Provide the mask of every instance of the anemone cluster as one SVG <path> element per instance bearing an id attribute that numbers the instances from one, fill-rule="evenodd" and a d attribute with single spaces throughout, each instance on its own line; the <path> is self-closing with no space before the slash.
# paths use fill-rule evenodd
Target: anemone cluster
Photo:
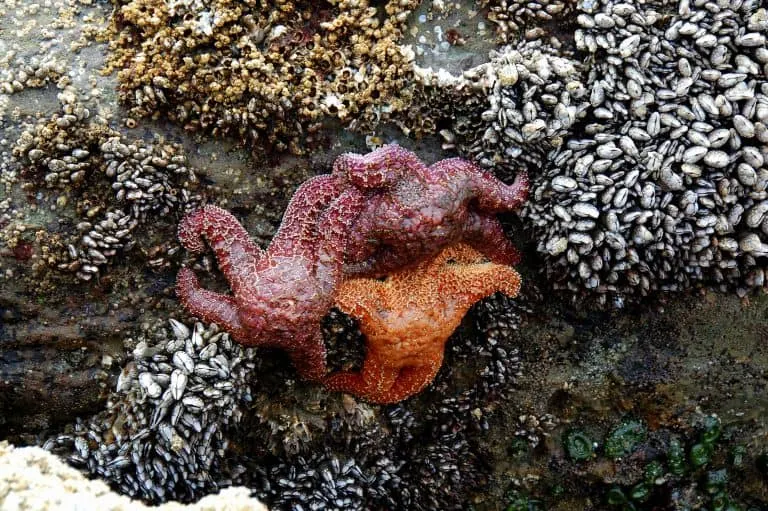
<path id="1" fill-rule="evenodd" d="M 183 1 L 125 0 L 118 2 L 112 19 L 116 35 L 113 42 L 113 65 L 119 70 L 120 98 L 138 117 L 163 115 L 189 129 L 230 135 L 253 142 L 260 139 L 279 150 L 288 149 L 297 154 L 317 140 L 318 131 L 325 120 L 333 119 L 363 128 L 391 110 L 400 110 L 407 104 L 398 96 L 410 79 L 412 53 L 399 46 L 409 12 L 420 3 L 414 0 L 392 0 L 377 8 L 366 0 L 337 0 L 325 3 L 287 0 L 237 2 L 225 0 L 215 2 Z"/>
<path id="2" fill-rule="evenodd" d="M 454 76 L 441 71 L 416 69 L 423 94 L 436 98 L 462 98 L 465 104 L 485 105 L 481 116 L 467 114 L 463 105 L 456 108 L 453 116 L 435 108 L 432 124 L 451 123 L 442 133 L 446 148 L 455 148 L 506 178 L 510 171 L 525 167 L 534 177 L 533 195 L 522 215 L 538 245 L 548 282 L 574 299 L 590 295 L 599 303 L 616 305 L 661 291 L 675 291 L 704 286 L 744 294 L 766 287 L 766 264 L 768 260 L 768 145 L 768 83 L 766 77 L 768 58 L 768 11 L 755 0 L 706 2 L 702 0 L 624 2 L 603 0 L 577 2 L 573 14 L 577 25 L 570 48 L 542 40 L 523 39 L 491 54 L 491 61 Z M 510 3 L 504 12 L 518 12 L 511 8 L 520 3 Z"/>
<path id="3" fill-rule="evenodd" d="M 20 160 L 27 180 L 38 182 L 47 189 L 61 193 L 58 204 L 62 209 L 70 200 L 80 217 L 75 226 L 78 235 L 59 243 L 64 246 L 54 257 L 54 263 L 59 270 L 73 273 L 79 280 L 89 280 L 98 274 L 111 259 L 135 246 L 134 231 L 155 215 L 166 215 L 173 211 L 182 212 L 195 206 L 201 198 L 192 191 L 196 181 L 194 171 L 186 165 L 186 159 L 175 145 L 167 144 L 151 144 L 139 139 L 131 139 L 92 119 L 89 110 L 77 101 L 75 94 L 66 90 L 58 95 L 63 102 L 63 111 L 21 133 L 12 152 Z M 150 264 L 154 266 L 165 263 L 160 259 Z"/>

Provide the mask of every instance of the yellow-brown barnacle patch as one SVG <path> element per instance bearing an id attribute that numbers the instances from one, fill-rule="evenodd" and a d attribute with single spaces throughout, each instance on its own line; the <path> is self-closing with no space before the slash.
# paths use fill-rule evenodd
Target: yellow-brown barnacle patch
<path id="1" fill-rule="evenodd" d="M 245 122 L 239 112 L 249 111 L 250 129 L 236 128 L 251 138 L 263 128 L 291 142 L 322 116 L 320 107 L 307 108 L 302 100 L 308 98 L 316 102 L 331 93 L 339 94 L 343 107 L 329 114 L 360 129 L 370 129 L 370 121 L 381 117 L 366 113 L 379 109 L 379 99 L 356 92 L 366 77 L 339 71 L 351 64 L 358 68 L 396 66 L 397 73 L 371 72 L 367 78 L 374 81 L 384 79 L 382 96 L 409 96 L 410 81 L 399 78 L 411 76 L 413 66 L 398 50 L 405 17 L 413 7 L 414 2 L 390 2 L 384 7 L 388 18 L 380 24 L 379 13 L 364 0 L 329 2 L 329 6 L 308 5 L 287 1 L 237 2 L 220 0 L 211 5 L 172 3 L 168 0 L 130 0 L 121 7 L 128 15 L 115 15 L 112 26 L 117 34 L 110 45 L 114 56 L 111 64 L 122 71 L 118 76 L 122 100 L 141 115 L 168 115 L 194 126 L 195 111 L 185 109 L 186 115 L 179 113 L 178 104 L 190 99 L 208 97 L 215 122 L 207 120 L 201 124 L 226 127 L 229 122 Z M 146 101 L 142 95 L 130 94 L 161 76 L 174 84 L 187 82 L 187 86 L 177 86 L 173 94 L 166 94 L 167 101 Z M 271 91 L 290 100 L 290 104 L 256 109 L 252 102 L 262 105 L 275 100 Z M 293 118 L 303 130 L 272 123 L 277 116 Z M 211 73 L 218 66 L 223 66 L 228 72 Z M 365 122 L 355 122 L 358 111 Z M 258 126 L 252 116 L 261 119 Z"/>

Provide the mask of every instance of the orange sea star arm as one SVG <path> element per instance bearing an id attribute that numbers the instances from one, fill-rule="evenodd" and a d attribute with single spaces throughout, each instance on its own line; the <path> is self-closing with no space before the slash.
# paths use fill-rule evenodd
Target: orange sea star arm
<path id="1" fill-rule="evenodd" d="M 366 354 L 361 372 L 338 372 L 327 377 L 324 382 L 327 389 L 333 391 L 347 392 L 371 402 L 381 402 L 382 397 L 392 386 L 397 378 L 399 373 L 398 369 L 385 365 L 378 355 L 370 352 Z"/>
<path id="2" fill-rule="evenodd" d="M 335 302 L 339 309 L 345 313 L 354 317 L 359 320 L 361 324 L 375 321 L 375 310 L 382 302 L 382 295 L 385 291 L 385 284 L 377 279 L 357 278 L 344 281 L 337 292 Z"/>
<path id="3" fill-rule="evenodd" d="M 423 365 L 415 366 L 409 366 L 402 368 L 396 380 L 387 393 L 383 396 L 385 400 L 376 401 L 380 403 L 396 403 L 420 392 L 432 382 L 437 374 L 442 364 L 443 356 L 443 349 L 435 353 L 435 357 L 429 360 L 425 360 Z"/>
<path id="4" fill-rule="evenodd" d="M 424 361 L 424 365 L 408 366 L 398 369 L 384 365 L 375 354 L 366 358 L 361 372 L 340 372 L 333 374 L 326 378 L 325 385 L 328 390 L 346 392 L 352 394 L 372 403 L 386 404 L 399 402 L 420 392 L 431 383 L 442 365 L 443 353 L 442 348 L 434 353 L 434 356 Z"/>
<path id="5" fill-rule="evenodd" d="M 454 261 L 457 263 L 469 264 L 476 263 L 481 263 L 486 260 L 486 256 L 478 250 L 465 243 L 459 243 L 450 246 L 443 250 L 434 260 L 434 262 L 429 266 L 443 266 L 446 261 Z"/>
<path id="6" fill-rule="evenodd" d="M 513 298 L 519 293 L 521 281 L 520 275 L 511 267 L 489 263 L 482 264 L 464 265 L 459 264 L 451 267 L 451 271 L 443 276 L 439 288 L 441 295 L 454 297 L 456 306 L 466 311 L 476 302 L 497 292 L 502 292 Z"/>

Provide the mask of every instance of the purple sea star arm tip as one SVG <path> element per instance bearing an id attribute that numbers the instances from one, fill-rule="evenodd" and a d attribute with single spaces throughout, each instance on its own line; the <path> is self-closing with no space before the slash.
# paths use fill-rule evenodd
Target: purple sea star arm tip
<path id="1" fill-rule="evenodd" d="M 198 280 L 193 271 L 188 268 L 182 268 L 179 272 L 177 278 L 176 293 L 183 306 L 191 313 L 199 317 L 207 322 L 216 323 L 231 334 L 239 342 L 246 342 L 247 338 L 238 317 L 237 307 L 233 298 L 228 296 L 213 292 L 200 287 Z"/>

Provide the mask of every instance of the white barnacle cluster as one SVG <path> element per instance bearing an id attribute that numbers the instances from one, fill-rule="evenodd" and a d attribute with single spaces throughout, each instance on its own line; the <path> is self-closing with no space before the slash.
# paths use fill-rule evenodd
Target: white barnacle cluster
<path id="1" fill-rule="evenodd" d="M 197 323 L 192 327 L 171 319 L 171 333 L 162 327 L 150 328 L 148 334 L 141 337 L 133 351 L 133 359 L 123 369 L 106 409 L 87 421 L 77 422 L 73 432 L 48 439 L 44 447 L 59 454 L 72 463 L 116 486 L 122 494 L 154 502 L 196 499 L 232 483 L 231 479 L 244 470 L 227 462 L 228 430 L 240 423 L 243 407 L 252 400 L 251 391 L 256 365 L 253 348 L 243 348 L 215 326 Z"/>
<path id="2" fill-rule="evenodd" d="M 4 64 L 0 69 L 0 95 L 9 95 L 18 93 L 28 88 L 39 88 L 59 79 L 66 71 L 65 64 L 51 55 L 32 56 L 28 59 L 19 56 L 12 50 L 6 53 L 0 61 L 0 65 Z"/>
<path id="3" fill-rule="evenodd" d="M 589 104 L 579 124 L 561 147 L 551 153 L 544 174 L 536 181 L 527 214 L 539 241 L 538 249 L 547 259 L 547 269 L 556 286 L 580 294 L 584 289 L 596 292 L 601 303 L 610 297 L 643 296 L 659 290 L 681 290 L 704 285 L 737 292 L 741 296 L 764 285 L 768 263 L 768 128 L 768 58 L 766 9 L 753 0 L 737 0 L 622 3 L 608 0 L 580 4 L 576 45 L 591 63 L 587 78 Z"/>
<path id="4" fill-rule="evenodd" d="M 518 169 L 525 165 L 540 169 L 550 152 L 560 147 L 588 105 L 587 87 L 583 82 L 583 65 L 539 40 L 511 44 L 491 52 L 489 61 L 466 71 L 460 76 L 446 77 L 444 70 L 420 69 L 416 75 L 422 84 L 431 88 L 431 94 L 453 91 L 453 96 L 474 97 L 476 101 L 464 101 L 475 106 L 480 115 L 467 114 L 455 116 L 450 128 L 441 131 L 445 148 L 456 148 L 485 168 L 506 171 Z"/>
<path id="5" fill-rule="evenodd" d="M 536 39 L 548 34 L 545 28 L 547 24 L 560 22 L 568 16 L 572 16 L 573 8 L 577 4 L 576 0 L 539 0 L 535 1 L 523 0 L 480 0 L 480 5 L 488 8 L 488 20 L 495 25 L 498 34 L 502 40 L 506 42 L 517 37 L 522 33 L 526 39 Z"/>
<path id="6" fill-rule="evenodd" d="M 119 28 L 113 43 L 112 63 L 118 68 L 120 100 L 130 107 L 132 115 L 146 117 L 162 115 L 192 131 L 202 130 L 252 141 L 265 141 L 274 149 L 300 154 L 318 141 L 323 122 L 328 117 L 365 132 L 403 107 L 408 96 L 413 51 L 400 46 L 409 14 L 420 3 L 413 0 L 404 0 L 380 4 L 363 0 L 332 1 L 319 7 L 316 3 L 286 0 L 245 3 L 229 0 L 213 3 L 194 0 L 122 0 L 113 15 Z"/>

